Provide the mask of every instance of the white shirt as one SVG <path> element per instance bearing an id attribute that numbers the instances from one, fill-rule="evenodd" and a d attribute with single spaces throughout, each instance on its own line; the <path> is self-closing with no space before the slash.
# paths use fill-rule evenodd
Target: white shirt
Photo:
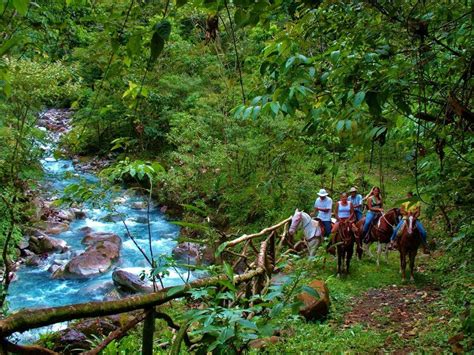
<path id="1" fill-rule="evenodd" d="M 323 221 L 331 221 L 332 205 L 332 199 L 327 196 L 326 197 L 323 201 L 319 196 L 315 201 L 314 208 L 318 208 L 329 209 L 329 211 L 327 212 L 319 211 L 317 217 Z"/>

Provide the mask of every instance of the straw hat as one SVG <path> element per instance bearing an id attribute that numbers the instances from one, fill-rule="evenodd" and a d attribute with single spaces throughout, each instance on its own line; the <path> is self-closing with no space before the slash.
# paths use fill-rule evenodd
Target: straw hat
<path id="1" fill-rule="evenodd" d="M 350 187 L 352 188 L 348 191 L 351 192 L 357 192 L 357 188 L 355 187 Z"/>

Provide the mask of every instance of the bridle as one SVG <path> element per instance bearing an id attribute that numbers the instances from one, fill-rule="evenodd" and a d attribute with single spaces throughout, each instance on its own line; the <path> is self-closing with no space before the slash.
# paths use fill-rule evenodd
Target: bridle
<path id="1" fill-rule="evenodd" d="M 393 229 L 397 228 L 396 227 L 396 226 L 391 224 L 387 219 L 385 216 L 387 214 L 383 213 L 379 220 L 380 221 L 382 219 L 384 219 L 387 224 Z M 378 225 L 377 227 L 380 229 Z"/>

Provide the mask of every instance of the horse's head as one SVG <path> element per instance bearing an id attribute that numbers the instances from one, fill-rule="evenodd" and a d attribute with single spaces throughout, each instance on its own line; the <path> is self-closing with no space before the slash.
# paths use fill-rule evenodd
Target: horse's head
<path id="1" fill-rule="evenodd" d="M 413 233 L 416 220 L 416 218 L 412 215 L 410 215 L 407 220 L 407 231 L 409 235 L 412 235 Z"/>
<path id="2" fill-rule="evenodd" d="M 296 209 L 291 221 L 290 227 L 288 231 L 291 236 L 294 235 L 295 232 L 302 219 L 302 211 L 299 211 L 299 209 Z"/>

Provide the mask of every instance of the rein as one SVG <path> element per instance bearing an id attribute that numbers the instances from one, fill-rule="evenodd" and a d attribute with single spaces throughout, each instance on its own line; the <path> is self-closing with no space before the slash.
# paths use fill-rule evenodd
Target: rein
<path id="1" fill-rule="evenodd" d="M 380 229 L 382 229 L 378 226 L 380 225 L 380 220 L 383 219 L 384 219 L 387 224 L 393 229 L 397 228 L 394 226 L 396 225 L 393 225 L 387 220 L 385 216 L 387 214 L 383 213 L 379 220 L 379 222 L 377 228 Z"/>

